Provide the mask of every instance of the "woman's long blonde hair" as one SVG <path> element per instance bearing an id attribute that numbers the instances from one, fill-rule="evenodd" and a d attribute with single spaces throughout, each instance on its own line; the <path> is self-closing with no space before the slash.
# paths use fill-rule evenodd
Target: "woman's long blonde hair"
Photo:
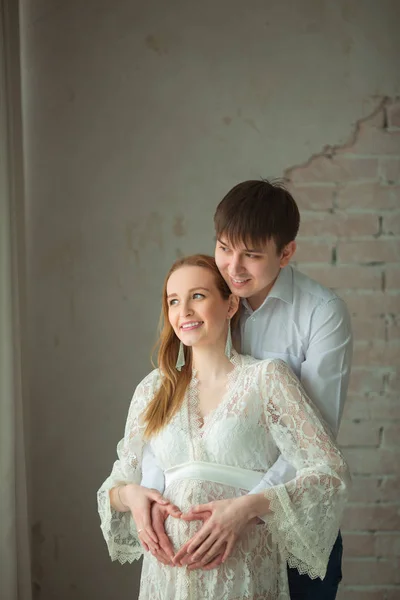
<path id="1" fill-rule="evenodd" d="M 220 273 L 213 257 L 201 254 L 197 254 L 179 259 L 172 265 L 165 279 L 162 295 L 162 308 L 160 318 L 160 336 L 156 346 L 158 346 L 158 366 L 161 372 L 161 386 L 148 406 L 144 414 L 144 420 L 146 427 L 144 435 L 148 438 L 157 433 L 169 422 L 179 409 L 183 401 L 186 390 L 192 376 L 192 351 L 191 347 L 184 346 L 185 364 L 179 372 L 176 368 L 176 364 L 179 350 L 180 340 L 176 335 L 169 321 L 169 308 L 167 296 L 167 286 L 169 278 L 173 272 L 184 266 L 193 266 L 205 268 L 211 272 L 214 276 L 216 286 L 224 299 L 229 299 L 231 291 Z"/>

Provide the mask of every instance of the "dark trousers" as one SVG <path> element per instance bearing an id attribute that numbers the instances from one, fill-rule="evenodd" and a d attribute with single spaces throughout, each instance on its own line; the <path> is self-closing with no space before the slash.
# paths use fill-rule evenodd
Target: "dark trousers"
<path id="1" fill-rule="evenodd" d="M 297 569 L 288 568 L 288 575 L 291 600 L 335 600 L 339 584 L 342 578 L 342 571 L 341 567 L 343 550 L 342 539 L 340 531 L 330 556 L 325 578 L 322 580 L 318 578 L 313 580 L 307 575 L 300 575 Z"/>

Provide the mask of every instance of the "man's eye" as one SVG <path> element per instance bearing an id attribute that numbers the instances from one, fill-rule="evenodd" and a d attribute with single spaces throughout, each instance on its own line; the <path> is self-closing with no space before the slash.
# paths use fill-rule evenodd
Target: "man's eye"
<path id="1" fill-rule="evenodd" d="M 219 246 L 219 249 L 223 251 L 223 252 L 227 252 L 228 250 L 228 248 L 224 246 Z"/>

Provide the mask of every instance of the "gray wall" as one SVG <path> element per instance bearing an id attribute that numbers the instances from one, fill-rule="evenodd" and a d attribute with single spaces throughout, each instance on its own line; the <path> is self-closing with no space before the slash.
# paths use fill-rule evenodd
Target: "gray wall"
<path id="1" fill-rule="evenodd" d="M 347 141 L 356 120 L 370 113 L 382 95 L 399 95 L 399 3 L 393 0 L 355 2 L 320 0 L 219 1 L 49 0 L 21 0 L 22 75 L 28 243 L 28 273 L 30 338 L 32 521 L 34 537 L 34 575 L 40 600 L 135 598 L 140 568 L 110 564 L 99 527 L 94 494 L 110 470 L 134 386 L 150 370 L 149 353 L 155 338 L 163 276 L 177 254 L 213 250 L 212 213 L 218 201 L 237 181 L 252 177 L 281 175 L 286 168 L 303 162 L 326 145 Z"/>

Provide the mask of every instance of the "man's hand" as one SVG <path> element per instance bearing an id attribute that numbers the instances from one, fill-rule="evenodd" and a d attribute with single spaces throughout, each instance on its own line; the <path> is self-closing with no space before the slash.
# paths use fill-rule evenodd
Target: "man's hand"
<path id="1" fill-rule="evenodd" d="M 120 500 L 125 507 L 129 508 L 137 528 L 139 540 L 146 551 L 153 551 L 158 550 L 158 539 L 152 527 L 150 515 L 150 511 L 152 503 L 156 503 L 162 505 L 167 505 L 170 503 L 160 493 L 159 491 L 141 486 L 141 485 L 131 483 L 121 486 L 118 490 Z"/>
<path id="2" fill-rule="evenodd" d="M 182 513 L 177 506 L 170 504 L 162 505 L 155 502 L 152 504 L 151 511 L 151 521 L 153 529 L 158 539 L 159 548 L 151 553 L 161 562 L 166 565 L 173 566 L 174 550 L 170 540 L 165 531 L 165 521 L 169 515 L 175 518 L 180 518 Z"/>

